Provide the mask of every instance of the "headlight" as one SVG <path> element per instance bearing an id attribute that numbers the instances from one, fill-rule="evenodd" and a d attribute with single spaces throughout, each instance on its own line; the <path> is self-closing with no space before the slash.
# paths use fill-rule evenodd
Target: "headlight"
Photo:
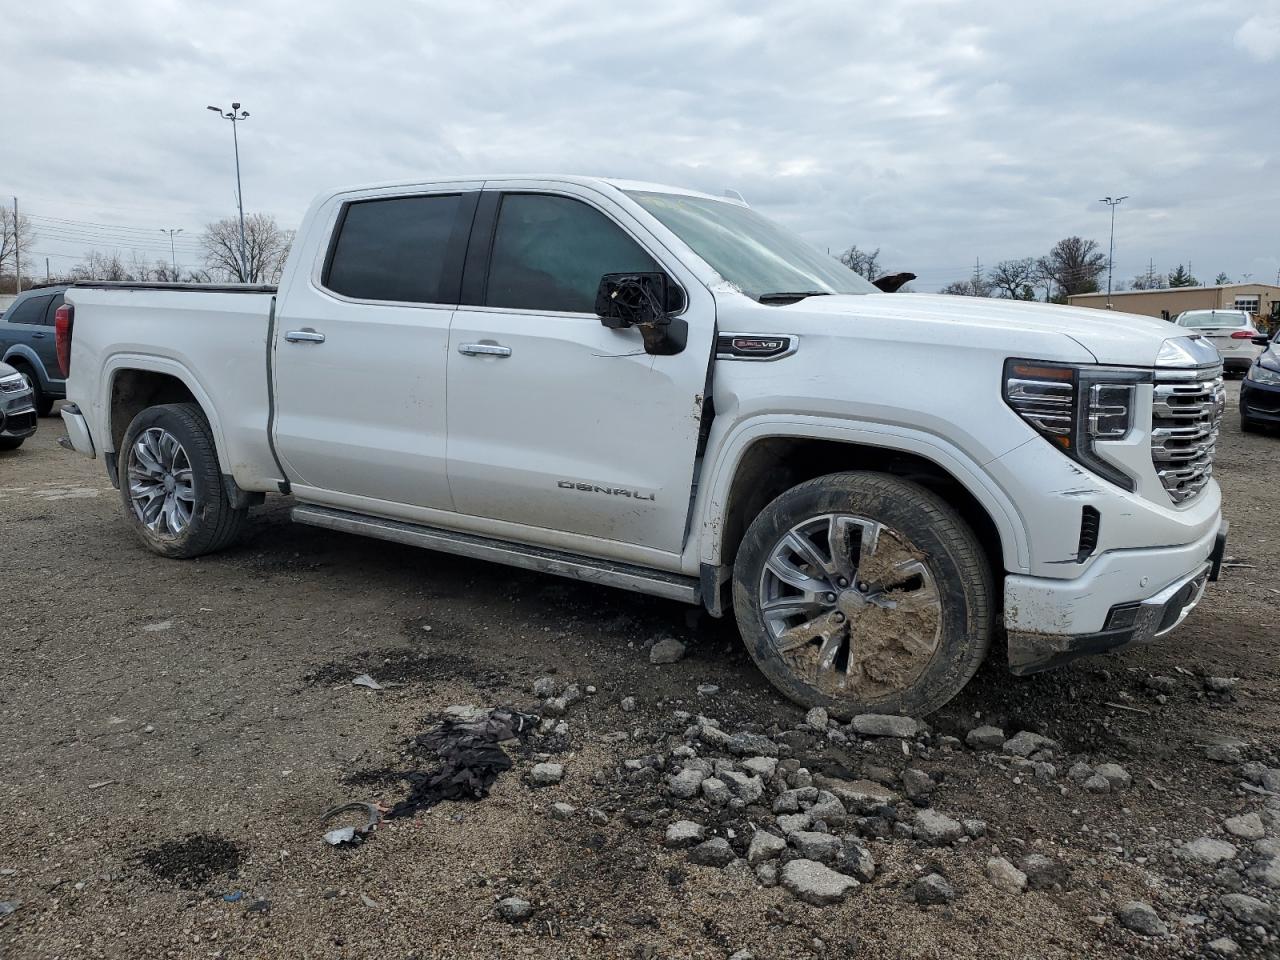
<path id="1" fill-rule="evenodd" d="M 1052 444 L 1093 472 L 1129 491 L 1136 489 L 1135 479 L 1097 456 L 1096 442 L 1124 440 L 1134 425 L 1135 385 L 1152 380 L 1149 373 L 1134 370 L 1011 359 L 1006 362 L 1004 370 L 1004 399 L 1014 411 Z"/>
<path id="2" fill-rule="evenodd" d="M 0 378 L 0 390 L 7 392 L 17 392 L 28 388 L 28 382 L 25 376 L 19 372 L 5 377 Z"/>
<path id="3" fill-rule="evenodd" d="M 1247 375 L 1247 379 L 1257 383 L 1269 385 L 1280 385 L 1280 371 L 1267 367 L 1255 362 L 1250 368 Z"/>

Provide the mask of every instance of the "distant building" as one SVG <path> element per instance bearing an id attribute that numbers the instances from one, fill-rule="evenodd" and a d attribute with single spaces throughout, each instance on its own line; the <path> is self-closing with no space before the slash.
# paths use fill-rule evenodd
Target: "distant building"
<path id="1" fill-rule="evenodd" d="M 1233 309 L 1246 310 L 1257 319 L 1274 326 L 1280 323 L 1280 285 L 1238 283 L 1225 285 L 1180 287 L 1116 292 L 1111 294 L 1112 310 L 1172 320 L 1181 312 L 1198 309 Z M 1107 309 L 1107 293 L 1075 294 L 1068 297 L 1068 305 L 1101 309 Z"/>

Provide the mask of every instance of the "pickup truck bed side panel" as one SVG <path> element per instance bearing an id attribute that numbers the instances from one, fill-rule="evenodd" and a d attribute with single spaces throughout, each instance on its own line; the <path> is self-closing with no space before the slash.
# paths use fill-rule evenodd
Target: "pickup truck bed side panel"
<path id="1" fill-rule="evenodd" d="M 132 369 L 171 375 L 182 381 L 199 402 L 210 423 L 220 461 L 245 491 L 274 491 L 280 478 L 267 441 L 268 399 L 264 366 L 271 296 L 267 293 L 240 293 L 235 296 L 215 291 L 72 287 L 66 297 L 77 309 L 68 394 L 85 416 L 98 452 L 114 452 L 110 421 L 113 383 L 119 372 Z"/>

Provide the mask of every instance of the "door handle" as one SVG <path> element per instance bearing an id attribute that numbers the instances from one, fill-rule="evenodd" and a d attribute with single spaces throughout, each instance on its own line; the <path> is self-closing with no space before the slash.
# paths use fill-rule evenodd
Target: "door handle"
<path id="1" fill-rule="evenodd" d="M 287 341 L 297 343 L 321 343 L 325 342 L 325 335 L 308 328 L 286 332 L 284 336 Z"/>
<path id="2" fill-rule="evenodd" d="M 46 334 L 41 332 L 37 332 L 32 335 L 33 339 L 42 339 L 46 338 Z"/>
<path id="3" fill-rule="evenodd" d="M 458 346 L 458 350 L 462 355 L 474 356 L 509 357 L 512 352 L 511 348 L 502 345 L 490 343 L 465 343 Z"/>

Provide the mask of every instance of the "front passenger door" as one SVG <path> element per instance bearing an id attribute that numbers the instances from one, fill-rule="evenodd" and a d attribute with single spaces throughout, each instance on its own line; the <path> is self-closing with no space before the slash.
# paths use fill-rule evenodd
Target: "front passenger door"
<path id="1" fill-rule="evenodd" d="M 704 392 L 714 331 L 714 301 L 626 210 L 606 196 L 576 185 L 493 190 L 488 182 L 478 208 L 463 285 L 463 300 L 452 321 L 448 367 L 448 473 L 456 511 L 506 525 L 494 531 L 515 539 L 675 569 L 688 519 Z M 595 292 L 604 273 L 663 270 L 687 292 L 688 343 L 681 353 L 665 357 L 645 354 L 639 331 L 605 329 L 594 312 Z"/>

